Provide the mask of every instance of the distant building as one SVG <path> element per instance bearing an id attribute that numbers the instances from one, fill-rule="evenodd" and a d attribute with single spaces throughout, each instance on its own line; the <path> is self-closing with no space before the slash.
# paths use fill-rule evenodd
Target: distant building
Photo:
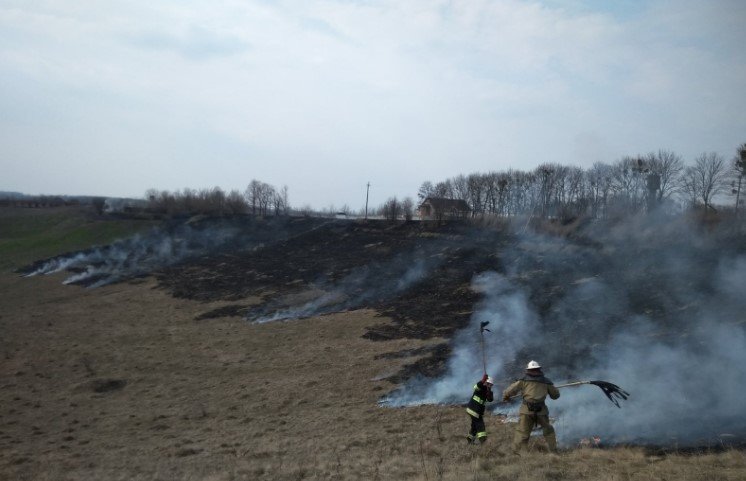
<path id="1" fill-rule="evenodd" d="M 435 220 L 456 219 L 467 218 L 471 211 L 467 203 L 463 200 L 427 197 L 418 208 L 419 215 L 422 220 Z"/>

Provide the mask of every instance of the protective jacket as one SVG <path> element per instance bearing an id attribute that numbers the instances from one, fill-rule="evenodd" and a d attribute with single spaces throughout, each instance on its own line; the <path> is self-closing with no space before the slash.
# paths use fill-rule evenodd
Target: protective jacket
<path id="1" fill-rule="evenodd" d="M 553 385 L 552 381 L 542 375 L 536 376 L 526 375 L 521 379 L 516 381 L 507 388 L 503 394 L 503 398 L 508 398 L 522 392 L 523 402 L 519 410 L 519 414 L 538 415 L 548 416 L 548 409 L 544 402 L 547 396 L 554 400 L 560 398 L 560 391 Z M 530 408 L 541 408 L 537 410 L 533 410 Z"/>
<path id="2" fill-rule="evenodd" d="M 474 386 L 473 394 L 468 403 L 466 411 L 471 416 L 481 418 L 484 414 L 486 402 L 490 402 L 493 401 L 493 393 L 491 389 L 484 385 L 482 381 L 478 381 Z"/>

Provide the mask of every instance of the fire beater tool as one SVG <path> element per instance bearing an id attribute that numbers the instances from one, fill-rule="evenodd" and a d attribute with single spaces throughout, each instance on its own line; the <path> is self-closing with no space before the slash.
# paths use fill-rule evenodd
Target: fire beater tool
<path id="1" fill-rule="evenodd" d="M 611 402 L 619 408 L 621 408 L 619 401 L 622 400 L 627 400 L 630 394 L 615 384 L 608 382 L 595 380 L 597 381 L 578 381 L 554 386 L 557 388 L 572 387 L 587 384 L 598 386 L 604 393 Z"/>
<path id="2" fill-rule="evenodd" d="M 589 384 L 597 386 L 601 389 L 608 399 L 619 408 L 621 407 L 619 403 L 620 400 L 627 400 L 630 394 L 618 386 L 612 383 L 604 381 L 594 380 L 596 381 L 578 381 L 555 386 L 557 388 L 571 387 L 585 384 Z"/>
<path id="3" fill-rule="evenodd" d="M 489 323 L 489 321 L 481 321 L 480 325 L 481 347 L 483 360 L 483 366 L 484 374 L 487 374 L 486 367 L 486 359 L 484 339 L 484 331 L 491 332 L 488 328 L 487 330 L 486 327 Z"/>

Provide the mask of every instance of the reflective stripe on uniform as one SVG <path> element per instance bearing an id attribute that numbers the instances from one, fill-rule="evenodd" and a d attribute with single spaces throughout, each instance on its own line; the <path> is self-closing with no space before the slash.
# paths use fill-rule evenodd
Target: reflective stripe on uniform
<path id="1" fill-rule="evenodd" d="M 487 432 L 483 431 L 477 433 L 477 438 L 483 438 L 487 436 Z"/>
<path id="2" fill-rule="evenodd" d="M 466 408 L 466 412 L 471 416 L 478 418 L 481 416 L 470 408 Z"/>
<path id="3" fill-rule="evenodd" d="M 485 403 L 485 401 L 480 397 L 476 395 L 475 395 L 471 398 L 475 401 L 480 404 L 484 405 Z"/>

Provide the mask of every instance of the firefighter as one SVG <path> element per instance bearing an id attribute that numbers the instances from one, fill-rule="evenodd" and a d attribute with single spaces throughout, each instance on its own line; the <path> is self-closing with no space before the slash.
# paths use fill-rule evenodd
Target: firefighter
<path id="1" fill-rule="evenodd" d="M 474 385 L 472 396 L 469 401 L 466 410 L 470 417 L 471 423 L 471 429 L 466 441 L 473 443 L 477 440 L 481 443 L 486 441 L 487 434 L 483 417 L 485 410 L 485 403 L 493 401 L 493 393 L 491 389 L 493 385 L 493 380 L 485 373 L 481 380 Z"/>
<path id="2" fill-rule="evenodd" d="M 526 447 L 532 431 L 537 424 L 542 428 L 543 434 L 550 452 L 557 453 L 557 445 L 555 431 L 549 420 L 548 411 L 545 401 L 547 395 L 554 400 L 559 398 L 560 392 L 549 379 L 544 376 L 539 363 L 532 360 L 528 364 L 523 378 L 510 385 L 503 393 L 503 401 L 507 402 L 512 397 L 518 394 L 522 395 L 523 401 L 519 410 L 520 418 L 515 432 L 513 444 L 513 454 L 519 454 L 520 450 Z"/>

